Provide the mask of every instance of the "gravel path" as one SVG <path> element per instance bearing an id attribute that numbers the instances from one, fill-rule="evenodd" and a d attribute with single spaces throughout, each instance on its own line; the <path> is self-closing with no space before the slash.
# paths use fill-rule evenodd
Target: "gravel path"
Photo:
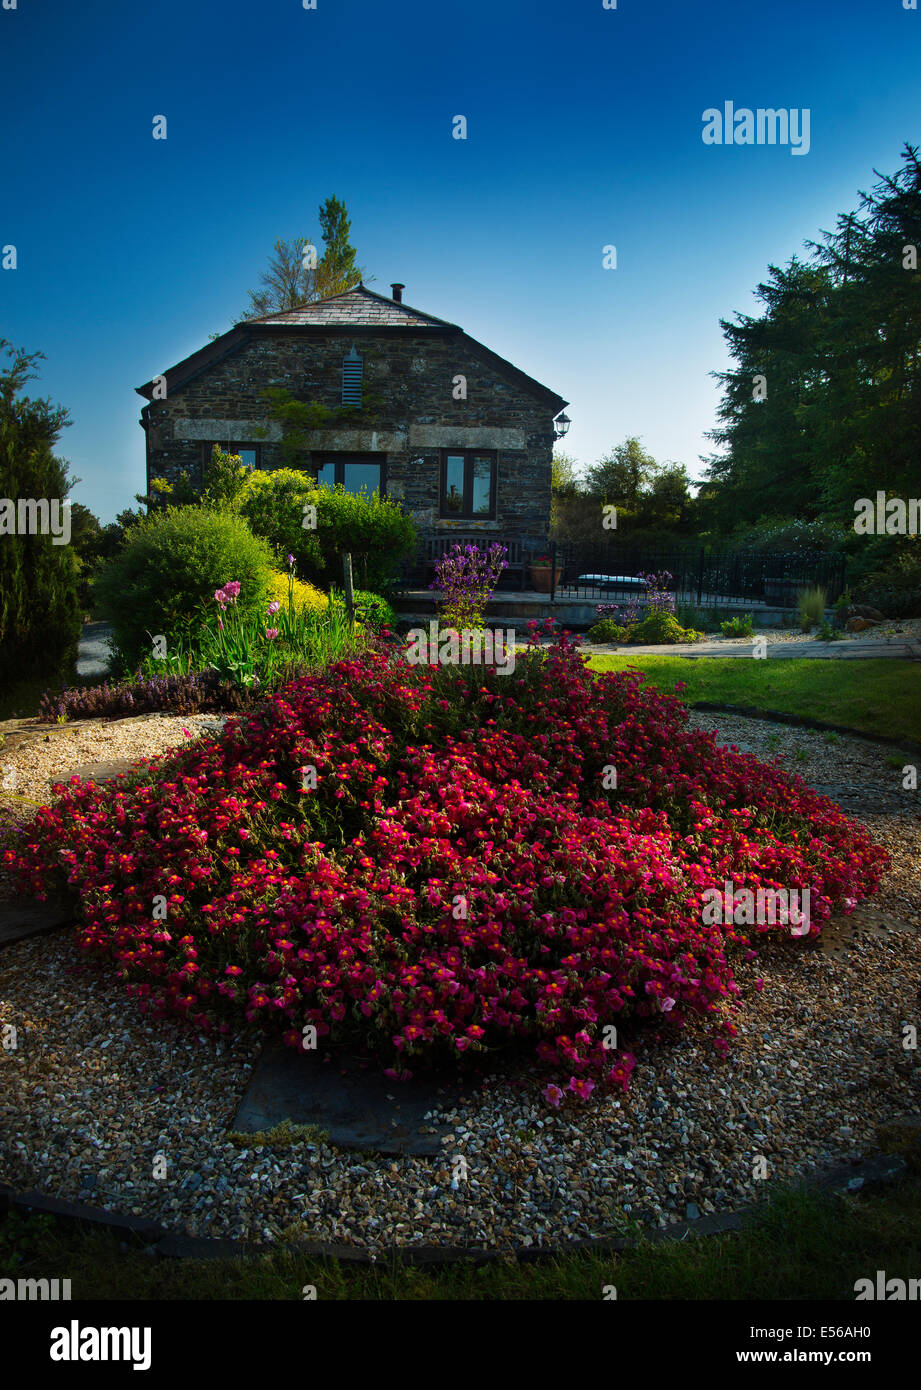
<path id="1" fill-rule="evenodd" d="M 112 721 L 90 719 L 63 725 L 39 725 L 31 721 L 10 721 L 11 729 L 0 746 L 0 805 L 6 804 L 15 812 L 15 799 L 4 795 L 4 789 L 33 800 L 48 801 L 52 782 L 66 779 L 71 772 L 88 764 L 127 758 L 138 760 L 155 756 L 194 737 L 219 731 L 226 717 L 215 714 L 183 715 L 150 714 Z M 27 806 L 22 814 L 32 814 Z"/>
<path id="2" fill-rule="evenodd" d="M 659 1224 L 738 1207 L 758 1195 L 764 1158 L 768 1177 L 784 1179 L 870 1151 L 878 1124 L 921 1109 L 921 1065 L 901 1045 L 903 1024 L 920 1024 L 921 900 L 917 870 L 921 823 L 917 793 L 905 791 L 886 751 L 855 737 L 829 742 L 826 735 L 748 719 L 694 713 L 693 726 L 720 729 L 720 740 L 782 763 L 817 786 L 839 788 L 840 801 L 889 849 L 894 865 L 873 905 L 902 925 L 826 949 L 791 940 L 775 942 L 737 975 L 747 997 L 739 1037 L 726 1064 L 694 1026 L 670 1043 L 642 1047 L 629 1094 L 558 1111 L 547 1108 L 530 1080 L 493 1079 L 452 1111 L 439 1113 L 455 1130 L 440 1159 L 372 1157 L 304 1141 L 288 1147 L 240 1149 L 226 1134 L 259 1051 L 258 1037 L 238 1035 L 230 1044 L 192 1037 L 170 1021 L 149 1025 L 107 976 L 85 967 L 66 933 L 17 943 L 0 954 L 0 1023 L 14 1023 L 20 1034 L 18 1050 L 0 1053 L 0 1182 L 153 1218 L 188 1234 L 275 1240 L 293 1234 L 386 1250 L 394 1241 L 498 1246 L 550 1244 L 566 1237 L 611 1234 L 626 1215 Z M 7 756 L 24 760 L 23 785 L 38 789 L 62 765 L 155 751 L 185 737 L 197 720 L 157 717 L 79 731 L 75 744 L 31 740 Z M 451 1183 L 457 1155 L 466 1158 L 467 1178 Z M 166 1158 L 166 1176 L 152 1176 L 158 1154 Z"/>
<path id="3" fill-rule="evenodd" d="M 78 646 L 76 669 L 77 676 L 85 679 L 107 674 L 111 659 L 109 640 L 115 635 L 112 625 L 102 622 L 84 623 Z"/>

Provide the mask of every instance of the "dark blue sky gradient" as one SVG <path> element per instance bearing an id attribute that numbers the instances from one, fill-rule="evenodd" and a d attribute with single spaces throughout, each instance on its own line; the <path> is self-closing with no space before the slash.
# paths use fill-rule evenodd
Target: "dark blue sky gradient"
<path id="1" fill-rule="evenodd" d="M 781 263 L 856 203 L 877 169 L 894 171 L 904 141 L 921 142 L 921 15 L 896 0 L 773 0 L 770 5 L 623 0 L 610 12 L 597 0 L 562 3 L 322 0 L 309 12 L 296 0 L 162 0 L 144 5 L 103 0 L 19 0 L 16 11 L 0 10 L 0 244 L 16 244 L 20 267 L 0 273 L 0 336 L 48 356 L 36 390 L 67 406 L 75 420 L 59 446 L 83 481 L 73 494 L 107 521 L 143 488 L 143 438 L 134 388 L 199 347 L 243 313 L 277 236 L 318 235 L 317 207 L 331 193 L 346 201 L 359 260 L 380 293 L 401 279 L 407 303 L 452 321 L 567 398 L 573 423 L 565 448 L 585 465 L 632 432 L 658 457 L 683 462 L 698 476 L 719 395 L 709 373 L 727 363 L 718 319 L 755 308 L 752 292 L 771 262 Z M 729 99 L 737 106 L 811 109 L 811 150 L 797 157 L 786 147 L 707 147 L 701 140 L 702 112 Z M 602 269 L 602 247 L 617 245 L 618 270 Z M 468 119 L 467 141 L 451 139 L 452 116 Z M 167 116 L 168 140 L 152 140 L 152 119 Z"/>

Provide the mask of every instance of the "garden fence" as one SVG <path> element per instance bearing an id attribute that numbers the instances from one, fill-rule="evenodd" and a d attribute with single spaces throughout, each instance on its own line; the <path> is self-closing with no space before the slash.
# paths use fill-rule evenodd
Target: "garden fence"
<path id="1" fill-rule="evenodd" d="M 530 538 L 455 534 L 445 537 L 426 537 L 404 565 L 399 580 L 406 588 L 427 585 L 433 577 L 435 561 L 454 544 L 476 544 L 486 549 L 496 541 L 508 547 L 508 566 L 499 582 L 499 590 L 529 590 L 534 587 L 531 566 L 536 558 L 550 557 L 550 599 L 622 601 L 645 591 L 638 575 L 666 571 L 672 575 L 676 602 L 701 607 L 722 605 L 733 600 L 771 607 L 795 609 L 800 590 L 811 587 L 825 588 L 828 604 L 833 604 L 846 587 L 846 560 L 843 555 L 751 554 L 702 547 L 671 551 L 645 549 L 618 538 L 596 543 L 542 540 Z"/>

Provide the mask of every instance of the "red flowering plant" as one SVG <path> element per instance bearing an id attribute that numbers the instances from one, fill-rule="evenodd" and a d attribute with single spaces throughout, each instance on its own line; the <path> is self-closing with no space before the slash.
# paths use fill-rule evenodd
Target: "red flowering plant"
<path id="1" fill-rule="evenodd" d="M 775 925 L 706 924 L 703 895 L 731 879 L 737 890 L 794 884 L 811 891 L 811 935 L 841 905 L 851 906 L 877 887 L 888 856 L 831 802 L 793 777 L 687 729 L 682 703 L 646 687 L 639 671 L 592 676 L 566 633 L 543 648 L 533 623 L 530 646 L 511 675 L 486 668 L 410 665 L 399 652 L 372 649 L 296 681 L 255 709 L 229 720 L 217 742 L 197 741 L 143 766 L 119 784 L 69 782 L 4 855 L 25 888 L 43 895 L 62 878 L 79 901 L 79 942 L 90 954 L 115 960 L 117 973 L 145 1009 L 225 1033 L 242 1017 L 301 1047 L 309 1024 L 320 1037 L 373 1047 L 391 1077 L 405 1076 L 420 1062 L 529 1048 L 549 1075 L 548 1101 L 628 1082 L 635 1056 L 605 1045 L 612 1035 L 639 1037 L 643 1018 L 677 1029 L 695 1014 L 710 1023 L 718 1048 L 728 1047 L 741 994 L 733 968 L 763 934 L 790 931 Z"/>

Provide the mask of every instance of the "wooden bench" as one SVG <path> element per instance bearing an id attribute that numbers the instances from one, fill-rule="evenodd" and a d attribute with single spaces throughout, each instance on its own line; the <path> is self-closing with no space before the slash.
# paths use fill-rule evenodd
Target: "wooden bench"
<path id="1" fill-rule="evenodd" d="M 423 538 L 414 558 L 409 561 L 407 579 L 411 582 L 421 582 L 428 584 L 432 580 L 436 563 L 457 544 L 463 547 L 474 545 L 486 551 L 496 542 L 507 547 L 506 566 L 501 575 L 498 587 L 523 590 L 527 587 L 529 564 L 532 556 L 548 548 L 548 543 L 532 538 L 510 538 L 485 534 L 468 535 L 453 533 L 449 534 Z"/>

